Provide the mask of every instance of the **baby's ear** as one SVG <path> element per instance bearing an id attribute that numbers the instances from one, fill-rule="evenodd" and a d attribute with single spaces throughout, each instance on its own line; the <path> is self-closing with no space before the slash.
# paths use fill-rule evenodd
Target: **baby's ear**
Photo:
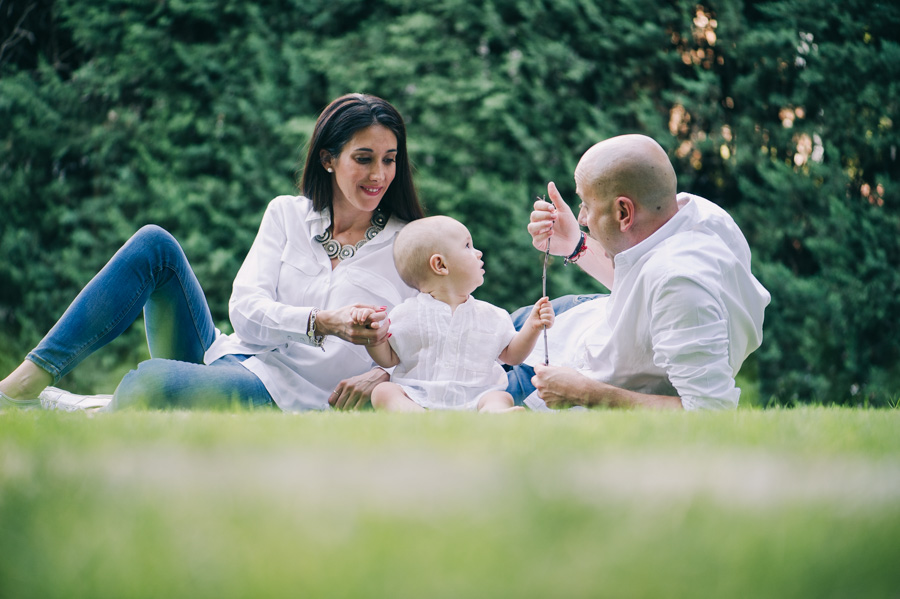
<path id="1" fill-rule="evenodd" d="M 429 269 L 435 274 L 439 276 L 445 276 L 449 274 L 449 269 L 444 260 L 443 256 L 440 254 L 433 254 L 429 261 Z"/>

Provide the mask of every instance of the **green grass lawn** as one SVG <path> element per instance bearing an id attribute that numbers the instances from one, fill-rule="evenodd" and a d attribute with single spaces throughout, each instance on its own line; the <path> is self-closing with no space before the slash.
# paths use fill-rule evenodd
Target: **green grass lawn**
<path id="1" fill-rule="evenodd" d="M 135 412 L 95 415 L 42 412 L 0 412 L 0 597 L 667 597 L 900 597 L 900 411 L 806 408 L 709 414 L 614 412 L 492 415 L 431 413 L 425 415 Z"/>

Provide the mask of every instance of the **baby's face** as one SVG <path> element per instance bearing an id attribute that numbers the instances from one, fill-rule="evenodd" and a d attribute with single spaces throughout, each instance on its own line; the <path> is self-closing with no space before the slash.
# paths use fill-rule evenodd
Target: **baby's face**
<path id="1" fill-rule="evenodd" d="M 459 293 L 470 294 L 484 282 L 484 265 L 481 259 L 483 253 L 474 247 L 471 236 L 467 228 L 459 222 L 454 221 L 446 226 L 440 233 L 443 239 L 444 248 L 443 253 L 449 272 L 450 282 Z"/>

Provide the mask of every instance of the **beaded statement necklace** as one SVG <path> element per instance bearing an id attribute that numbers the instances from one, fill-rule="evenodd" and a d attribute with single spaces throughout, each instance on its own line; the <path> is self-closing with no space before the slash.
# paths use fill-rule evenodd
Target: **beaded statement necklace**
<path id="1" fill-rule="evenodd" d="M 336 258 L 341 261 L 352 257 L 368 241 L 372 239 L 381 231 L 382 231 L 388 220 L 388 216 L 380 209 L 376 209 L 373 213 L 371 221 L 371 225 L 366 231 L 365 238 L 354 244 L 343 245 L 332 237 L 332 231 L 333 225 L 320 235 L 315 236 L 314 240 L 322 245 L 327 254 L 330 259 Z"/>

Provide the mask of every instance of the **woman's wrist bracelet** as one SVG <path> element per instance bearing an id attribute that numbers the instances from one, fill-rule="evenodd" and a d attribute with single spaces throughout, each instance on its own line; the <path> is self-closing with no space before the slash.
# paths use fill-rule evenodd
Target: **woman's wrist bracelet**
<path id="1" fill-rule="evenodd" d="M 564 265 L 575 262 L 581 257 L 582 257 L 587 250 L 586 235 L 584 232 L 581 232 L 580 238 L 576 248 L 564 261 Z"/>
<path id="2" fill-rule="evenodd" d="M 317 308 L 313 308 L 310 313 L 308 325 L 307 335 L 312 345 L 322 348 L 324 353 L 324 343 L 325 335 L 317 335 L 315 329 L 316 320 L 319 309 Z"/>

